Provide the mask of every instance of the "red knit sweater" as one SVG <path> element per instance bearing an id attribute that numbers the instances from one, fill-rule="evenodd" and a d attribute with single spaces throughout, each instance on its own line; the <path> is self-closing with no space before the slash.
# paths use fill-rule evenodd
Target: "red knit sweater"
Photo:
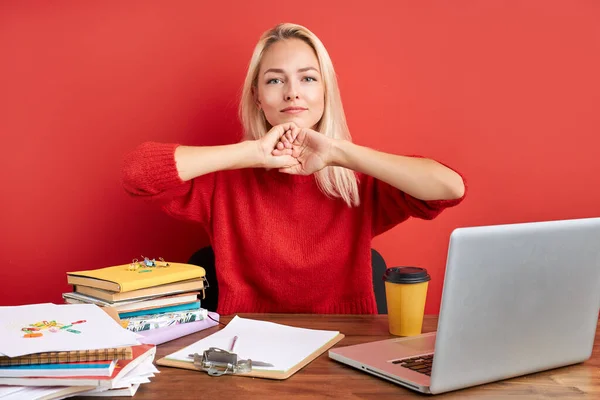
<path id="1" fill-rule="evenodd" d="M 124 186 L 131 195 L 153 198 L 170 215 L 202 224 L 209 236 L 215 255 L 219 294 L 218 312 L 223 315 L 245 312 L 343 313 L 377 313 L 372 283 L 370 244 L 373 237 L 386 231 L 410 217 L 429 219 L 436 217 L 444 208 L 458 204 L 461 200 L 420 201 L 370 176 L 359 174 L 360 206 L 350 208 L 342 200 L 328 198 L 319 190 L 313 176 L 286 175 L 275 170 L 243 169 L 211 173 L 183 183 L 178 175 L 174 158 L 175 145 L 149 142 L 141 145 L 128 156 L 123 172 Z"/>

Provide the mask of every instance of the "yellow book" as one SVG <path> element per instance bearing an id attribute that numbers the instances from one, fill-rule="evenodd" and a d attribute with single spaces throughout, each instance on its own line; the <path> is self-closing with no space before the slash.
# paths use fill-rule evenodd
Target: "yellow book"
<path id="1" fill-rule="evenodd" d="M 91 270 L 67 272 L 68 284 L 87 286 L 115 292 L 127 292 L 186 280 L 202 278 L 206 275 L 203 267 L 189 264 L 168 262 L 168 266 L 156 266 L 152 267 L 142 266 L 138 266 L 134 269 L 131 264 L 127 264 Z"/>

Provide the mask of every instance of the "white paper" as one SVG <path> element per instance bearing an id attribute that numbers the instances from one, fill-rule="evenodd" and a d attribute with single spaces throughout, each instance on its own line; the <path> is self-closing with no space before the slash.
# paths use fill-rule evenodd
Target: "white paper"
<path id="1" fill-rule="evenodd" d="M 286 371 L 293 367 L 338 335 L 340 331 L 317 330 L 293 327 L 275 323 L 243 318 L 235 316 L 225 328 L 195 343 L 167 356 L 168 359 L 189 362 L 194 362 L 188 355 L 195 353 L 201 354 L 210 347 L 215 347 L 225 350 L 229 350 L 234 337 L 238 337 L 233 352 L 237 354 L 239 359 L 249 359 L 273 364 L 273 367 L 261 367 L 253 366 L 253 369 L 280 371 Z"/>
<path id="2" fill-rule="evenodd" d="M 26 389 L 26 387 L 22 386 L 0 386 L 0 398 L 1 398 L 10 394 L 13 394 Z"/>
<path id="3" fill-rule="evenodd" d="M 63 305 L 47 304 L 35 304 L 31 305 L 0 307 L 0 352 L 10 357 L 14 357 L 39 352 L 99 349 L 126 346 L 139 344 L 136 334 L 123 328 L 105 312 L 95 305 L 89 304 L 67 304 Z M 50 322 L 55 320 L 57 324 L 69 325 L 77 321 L 86 321 L 74 325 L 66 329 L 58 329 L 52 333 L 49 328 L 45 327 L 36 332 L 42 333 L 42 337 L 26 338 L 23 329 L 44 321 Z M 69 328 L 80 333 L 68 332 Z"/>
<path id="4" fill-rule="evenodd" d="M 148 359 L 143 362 L 130 371 L 120 379 L 113 383 L 113 387 L 123 387 L 128 386 L 132 384 L 139 383 L 145 383 L 150 382 L 148 378 L 154 376 L 154 372 L 158 372 L 157 368 L 153 365 L 153 359 Z"/>
<path id="5" fill-rule="evenodd" d="M 58 393 L 68 387 L 60 386 L 53 387 L 49 386 L 42 386 L 40 387 L 23 387 L 23 390 L 9 395 L 1 398 L 4 400 L 34 400 L 38 399 Z M 72 397 L 79 394 L 82 391 L 80 390 L 58 398 Z"/>
<path id="6" fill-rule="evenodd" d="M 130 397 L 134 396 L 138 389 L 140 385 L 135 383 L 134 385 L 128 386 L 124 388 L 105 390 L 107 391 L 92 390 L 92 391 L 79 394 L 81 396 L 86 396 L 109 397 Z"/>
<path id="7" fill-rule="evenodd" d="M 53 303 L 41 303 L 37 304 L 37 306 L 48 305 L 53 305 Z M 7 356 L 6 354 L 2 353 L 1 348 L 0 346 L 0 356 Z M 0 318 L 0 325 L 2 324 L 2 320 Z M 2 308 L 1 306 L 0 309 Z M 0 337 L 1 339 L 1 335 Z"/>

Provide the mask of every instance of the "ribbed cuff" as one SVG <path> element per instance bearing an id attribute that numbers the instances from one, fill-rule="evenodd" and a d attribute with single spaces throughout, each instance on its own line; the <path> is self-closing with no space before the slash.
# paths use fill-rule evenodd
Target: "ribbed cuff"
<path id="1" fill-rule="evenodd" d="M 126 189 L 132 194 L 145 195 L 158 193 L 181 184 L 182 182 L 177 171 L 174 155 L 175 149 L 180 145 L 173 143 L 167 143 L 145 142 L 125 156 L 123 168 L 123 183 Z"/>
<path id="2" fill-rule="evenodd" d="M 156 188 L 167 189 L 182 183 L 178 173 L 175 161 L 174 153 L 179 144 L 169 143 L 148 143 L 141 155 L 144 157 L 144 170 L 148 172 L 147 177 L 151 178 L 149 184 Z"/>

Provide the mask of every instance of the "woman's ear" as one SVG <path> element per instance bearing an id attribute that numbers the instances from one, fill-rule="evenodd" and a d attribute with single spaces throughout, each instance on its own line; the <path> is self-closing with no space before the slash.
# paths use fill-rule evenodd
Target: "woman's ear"
<path id="1" fill-rule="evenodd" d="M 257 88 L 253 86 L 252 89 L 252 96 L 255 104 L 260 111 L 261 107 L 260 101 L 258 98 L 258 92 Z"/>

